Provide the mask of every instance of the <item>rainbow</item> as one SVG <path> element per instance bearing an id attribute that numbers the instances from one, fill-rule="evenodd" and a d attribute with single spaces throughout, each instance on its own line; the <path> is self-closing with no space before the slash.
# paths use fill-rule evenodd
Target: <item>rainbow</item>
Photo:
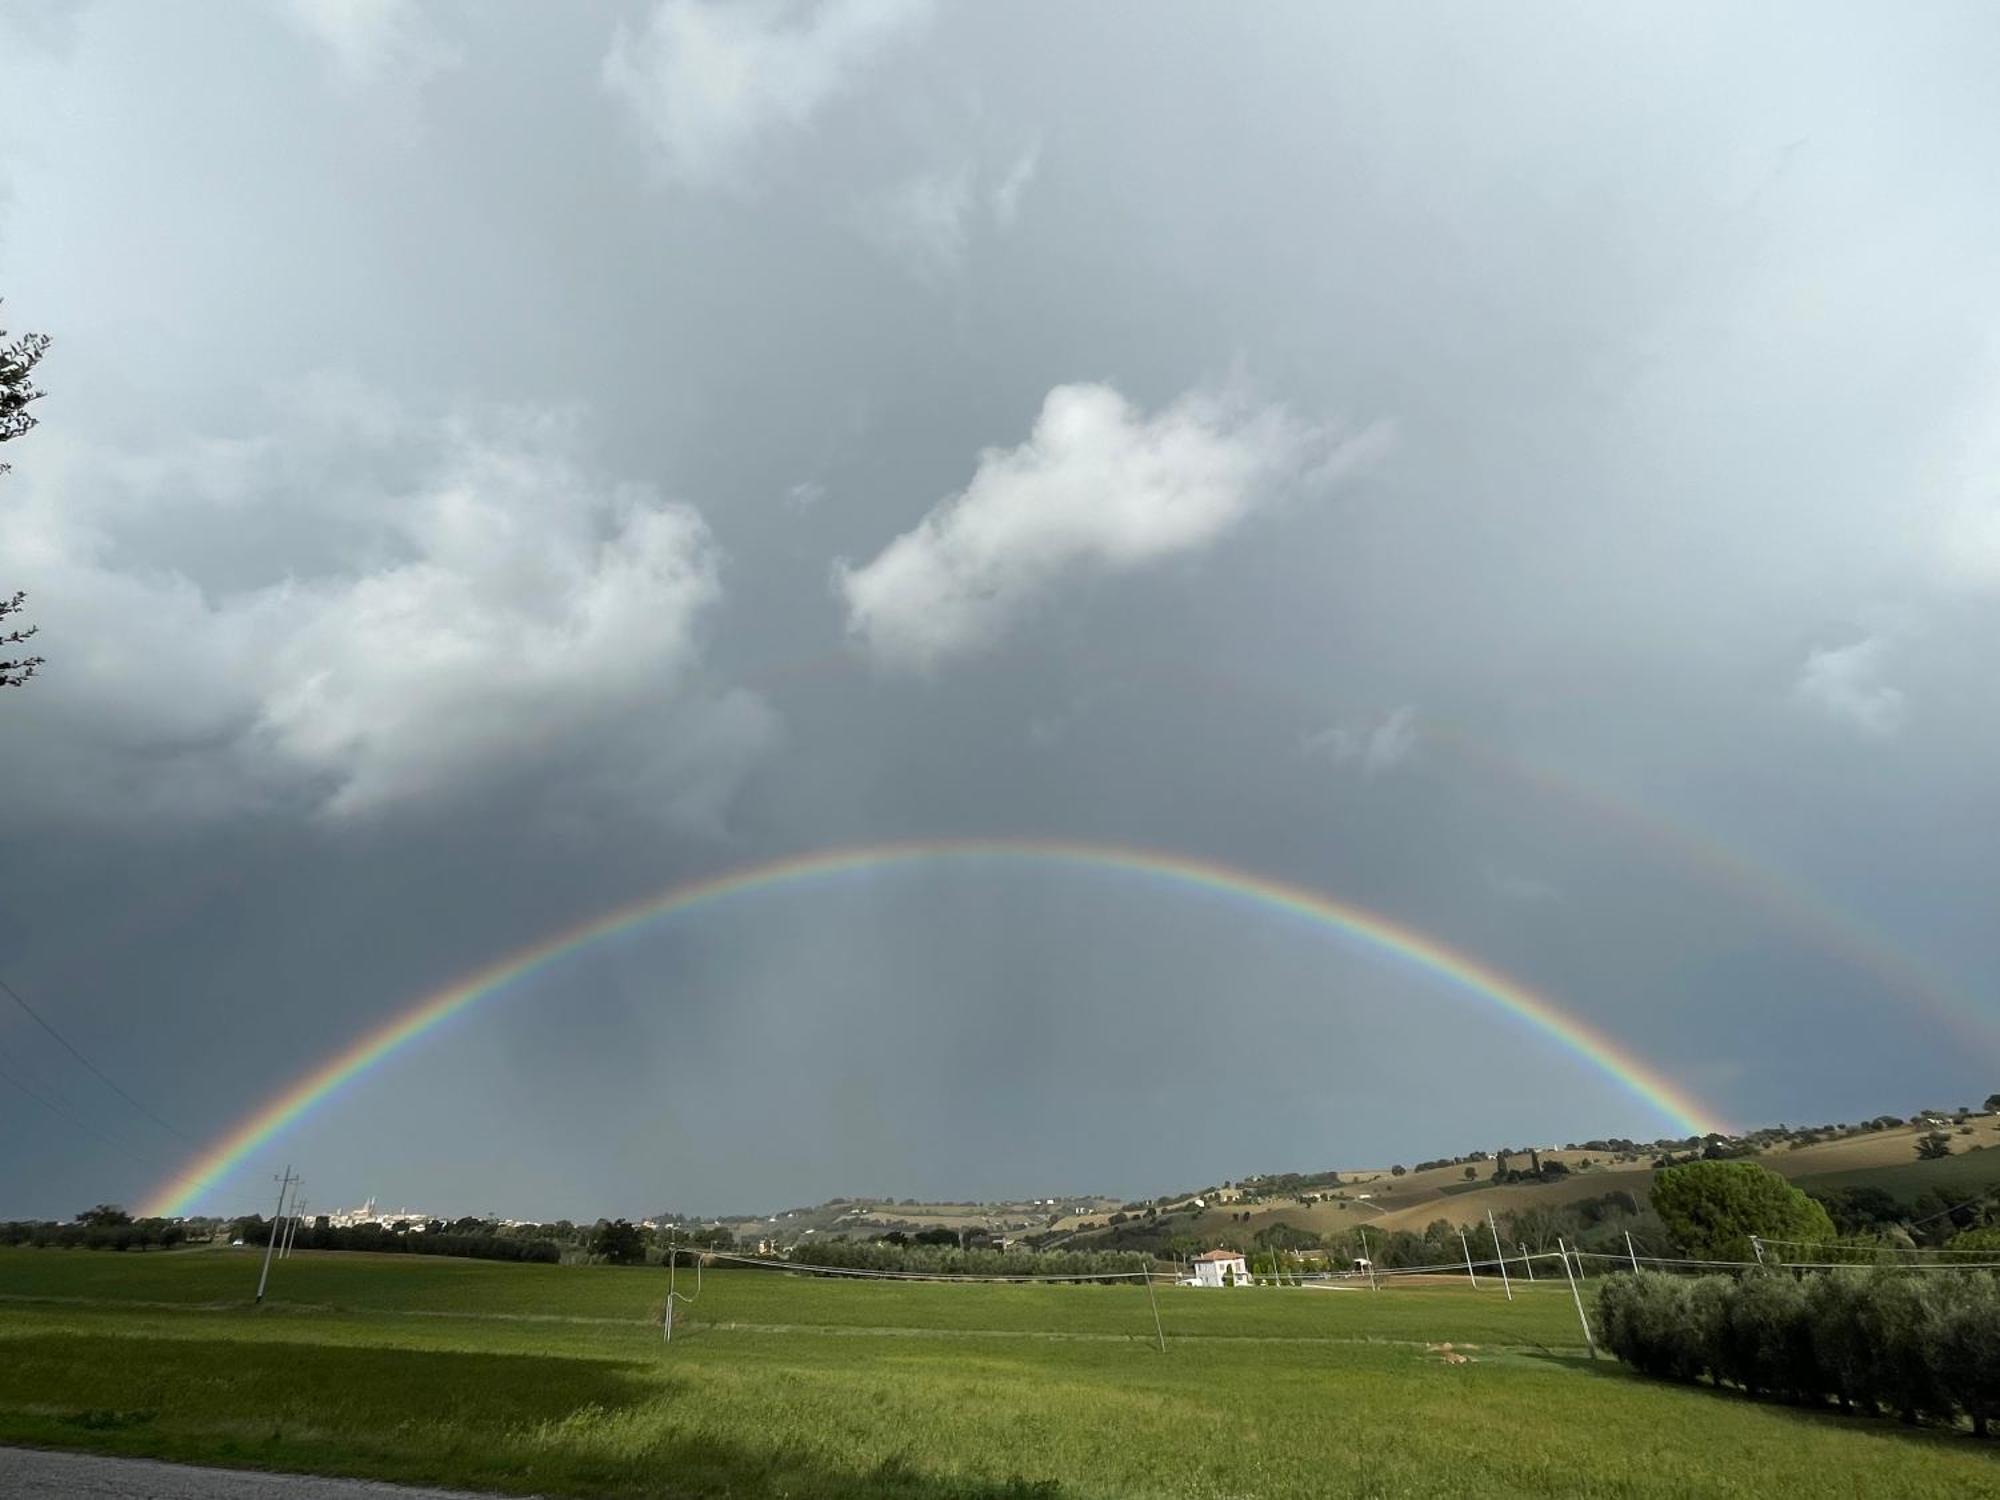
<path id="1" fill-rule="evenodd" d="M 640 925 L 754 893 L 811 883 L 849 873 L 927 862 L 1034 862 L 1144 876 L 1188 892 L 1214 894 L 1306 921 L 1433 975 L 1527 1023 L 1605 1073 L 1690 1136 L 1723 1128 L 1716 1112 L 1606 1035 L 1519 982 L 1406 926 L 1310 888 L 1182 854 L 1105 844 L 1045 839 L 943 839 L 835 848 L 751 865 L 651 894 L 505 955 L 421 999 L 274 1095 L 152 1192 L 141 1209 L 144 1216 L 179 1216 L 259 1150 L 347 1083 L 479 1001 L 595 942 Z"/>
<path id="2" fill-rule="evenodd" d="M 1881 1000 L 1914 1006 L 1987 1061 L 2000 1064 L 2000 1033 L 1989 997 L 1905 951 L 1899 944 L 1794 875 L 1759 861 L 1696 824 L 1662 815 L 1569 771 L 1511 753 L 1428 711 L 1417 719 L 1416 732 L 1424 746 L 1439 749 L 1470 768 L 1581 813 L 1670 866 L 1758 910 L 1788 929 L 1794 938 L 1876 981 Z M 1260 699 L 1298 724 L 1325 723 L 1326 711 L 1294 687 L 1238 665 L 1225 672 L 1200 670 L 1181 660 L 1151 662 L 1120 657 L 1094 663 L 1121 684 L 1149 677 L 1180 691 L 1203 691 L 1234 704 Z M 775 664 L 753 679 L 759 687 L 775 688 L 797 681 L 853 672 L 861 660 L 853 651 L 832 651 Z"/>

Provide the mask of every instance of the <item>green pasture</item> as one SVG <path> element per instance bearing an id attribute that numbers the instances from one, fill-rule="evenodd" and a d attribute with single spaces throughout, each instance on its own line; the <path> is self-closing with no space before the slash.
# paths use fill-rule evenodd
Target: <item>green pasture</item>
<path id="1" fill-rule="evenodd" d="M 1965 1495 L 2000 1491 L 2000 1458 L 1970 1438 L 1798 1411 L 1646 1380 L 1584 1353 L 1566 1288 L 1445 1285 L 1357 1291 L 1158 1289 L 1168 1348 L 1158 1353 L 1145 1290 L 1129 1286 L 955 1286 L 861 1283 L 737 1271 L 709 1274 L 666 1345 L 657 1322 L 664 1271 L 495 1264 L 415 1257 L 299 1256 L 274 1268 L 271 1302 L 253 1310 L 254 1255 L 219 1251 L 146 1255 L 0 1250 L 0 1441 L 549 1494 L 704 1496 L 1410 1496 Z M 1449 1340 L 1470 1358 L 1453 1364 L 1435 1346 Z"/>
<path id="2" fill-rule="evenodd" d="M 1818 1191 L 1865 1186 L 1880 1188 L 1902 1203 L 1911 1204 L 1927 1189 L 1936 1189 L 1956 1199 L 1971 1198 L 2000 1184 L 2000 1149 L 1989 1147 L 1976 1151 L 1961 1151 L 1940 1159 L 1900 1161 L 1892 1164 L 1854 1167 L 1800 1175 L 1792 1179 L 1799 1188 Z"/>

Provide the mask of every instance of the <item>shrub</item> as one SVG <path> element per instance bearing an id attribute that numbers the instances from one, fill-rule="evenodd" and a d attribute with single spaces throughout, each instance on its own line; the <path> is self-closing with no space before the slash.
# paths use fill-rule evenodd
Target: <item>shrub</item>
<path id="1" fill-rule="evenodd" d="M 1876 1406 L 1873 1381 L 1873 1355 L 1863 1311 L 1867 1298 L 1865 1276 L 1855 1272 L 1837 1271 L 1814 1277 L 1806 1290 L 1806 1309 L 1814 1358 L 1819 1370 L 1822 1389 L 1837 1400 L 1844 1411 L 1860 1410 L 1872 1413 Z"/>
<path id="2" fill-rule="evenodd" d="M 1724 1311 L 1726 1374 L 1752 1394 L 1774 1394 L 1795 1400 L 1817 1400 L 1821 1386 L 1814 1354 L 1805 1290 L 1794 1276 L 1780 1272 L 1752 1272 L 1737 1283 Z"/>
<path id="3" fill-rule="evenodd" d="M 1598 1312 L 1604 1344 L 1616 1357 L 1648 1374 L 1671 1379 L 1693 1380 L 1702 1373 L 1688 1300 L 1689 1284 L 1673 1277 L 1649 1271 L 1612 1278 L 1599 1295 Z"/>
<path id="4" fill-rule="evenodd" d="M 1727 1377 L 1725 1349 L 1729 1340 L 1729 1301 L 1737 1284 L 1729 1277 L 1702 1277 L 1688 1286 L 1687 1295 L 1688 1314 L 1683 1334 L 1688 1344 L 1687 1363 L 1704 1372 L 1719 1387 Z"/>
<path id="5" fill-rule="evenodd" d="M 1970 1418 L 1975 1433 L 1985 1437 L 1990 1417 L 2000 1413 L 2000 1284 L 1985 1276 L 1969 1275 L 1944 1278 L 1937 1292 L 1939 1339 L 1936 1373 L 1945 1394 Z"/>
<path id="6" fill-rule="evenodd" d="M 1920 1416 L 1949 1410 L 1938 1376 L 1936 1349 L 1942 1332 L 1932 1296 L 1916 1277 L 1884 1274 L 1871 1279 L 1863 1310 L 1863 1323 L 1873 1355 L 1870 1382 L 1879 1399 L 1907 1423 L 1915 1423 Z"/>

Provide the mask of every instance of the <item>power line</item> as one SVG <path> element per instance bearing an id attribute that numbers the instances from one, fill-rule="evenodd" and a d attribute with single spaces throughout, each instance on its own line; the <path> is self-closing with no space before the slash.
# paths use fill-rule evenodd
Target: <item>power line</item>
<path id="1" fill-rule="evenodd" d="M 15 1076 L 4 1068 L 0 1068 L 0 1079 L 9 1083 L 26 1095 L 75 1126 L 95 1136 L 100 1140 L 152 1169 L 158 1167 L 157 1163 L 145 1161 L 126 1144 L 109 1135 L 73 1112 L 65 1105 Z"/>
<path id="2" fill-rule="evenodd" d="M 188 1145 L 199 1147 L 200 1143 L 163 1119 L 121 1087 L 39 1013 L 4 979 L 0 979 L 0 990 L 13 1000 L 17 1006 L 96 1078 L 138 1112 Z"/>
<path id="3" fill-rule="evenodd" d="M 1916 1228 L 1955 1213 L 1961 1209 L 1971 1207 L 1989 1196 L 1995 1191 L 1995 1187 L 1988 1187 L 1972 1198 L 1921 1219 L 1910 1221 L 1908 1227 Z"/>
<path id="4" fill-rule="evenodd" d="M 152 1174 L 166 1170 L 165 1163 L 144 1153 L 105 1132 L 58 1101 L 0 1067 L 0 1081 L 5 1081 L 42 1106 L 103 1142 Z M 185 1172 L 174 1172 L 166 1179 L 171 1182 L 188 1184 L 195 1187 L 213 1189 L 219 1185 L 213 1180 L 197 1178 Z"/>
<path id="5" fill-rule="evenodd" d="M 1 1067 L 0 1079 L 12 1085 L 33 1100 L 79 1129 L 83 1130 L 150 1171 L 160 1170 L 163 1164 L 138 1151 L 127 1143 L 107 1133 L 79 1115 L 58 1099 L 51 1097 Z"/>

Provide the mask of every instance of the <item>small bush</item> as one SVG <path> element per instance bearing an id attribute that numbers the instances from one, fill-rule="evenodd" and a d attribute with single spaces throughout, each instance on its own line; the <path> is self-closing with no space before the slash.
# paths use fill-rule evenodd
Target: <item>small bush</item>
<path id="1" fill-rule="evenodd" d="M 1806 1300 L 1814 1357 L 1819 1369 L 1822 1389 L 1846 1410 L 1874 1410 L 1873 1356 L 1863 1310 L 1867 1300 L 1866 1278 L 1853 1272 L 1837 1271 L 1815 1277 L 1807 1287 Z"/>
<path id="2" fill-rule="evenodd" d="M 2000 1283 L 1989 1277 L 1969 1274 L 1946 1279 L 1938 1290 L 1939 1344 L 1938 1374 L 1941 1384 L 1954 1403 L 1970 1418 L 1975 1433 L 1985 1437 L 1991 1417 L 2000 1414 Z"/>

